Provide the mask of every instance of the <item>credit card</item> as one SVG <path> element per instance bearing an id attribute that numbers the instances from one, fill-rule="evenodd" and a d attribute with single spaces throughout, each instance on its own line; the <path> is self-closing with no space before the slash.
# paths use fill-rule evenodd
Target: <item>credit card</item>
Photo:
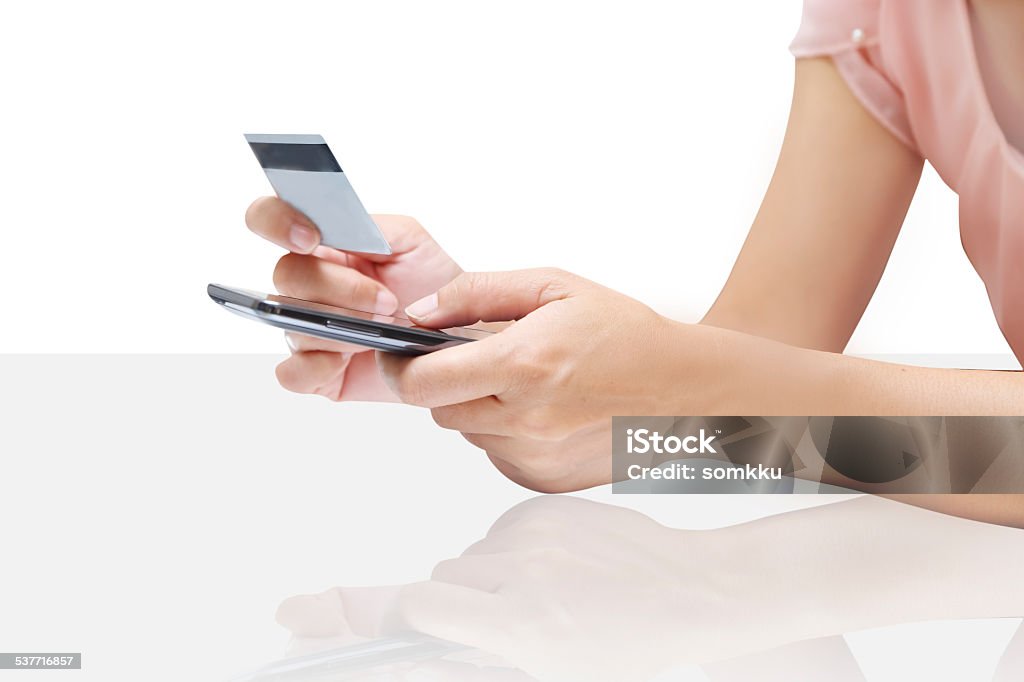
<path id="1" fill-rule="evenodd" d="M 321 244 L 346 251 L 390 255 L 392 251 L 382 233 L 363 206 L 329 147 L 321 135 L 285 134 L 245 134 L 246 139 L 278 196 L 309 218 L 321 232 Z"/>

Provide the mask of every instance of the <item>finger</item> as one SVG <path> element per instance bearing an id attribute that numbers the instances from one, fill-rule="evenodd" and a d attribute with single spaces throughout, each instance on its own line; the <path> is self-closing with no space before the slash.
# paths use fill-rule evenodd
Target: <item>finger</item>
<path id="1" fill-rule="evenodd" d="M 457 277 L 433 294 L 413 303 L 405 309 L 405 313 L 418 324 L 438 328 L 473 324 L 479 321 L 492 322 L 518 319 L 546 304 L 571 296 L 577 288 L 587 285 L 586 281 L 557 269 L 545 268 L 507 272 L 465 273 Z"/>
<path id="2" fill-rule="evenodd" d="M 389 262 L 399 255 L 408 253 L 427 244 L 435 245 L 433 238 L 428 235 L 425 229 L 416 219 L 405 215 L 383 214 L 373 214 L 371 216 L 391 248 L 392 252 L 390 256 L 371 254 L 359 254 L 368 260 L 374 262 Z"/>
<path id="3" fill-rule="evenodd" d="M 256 234 L 276 244 L 293 252 L 303 254 L 311 253 L 318 245 L 320 241 L 319 231 L 307 217 L 289 204 L 277 197 L 261 197 L 252 203 L 246 211 L 245 220 L 247 227 Z"/>
<path id="4" fill-rule="evenodd" d="M 443 561 L 436 565 L 431 575 L 431 580 L 468 587 L 485 592 L 497 592 L 508 579 L 510 571 L 516 570 L 513 562 L 514 554 L 480 553 L 476 555 L 464 555 L 460 557 Z"/>
<path id="5" fill-rule="evenodd" d="M 443 428 L 460 432 L 509 436 L 523 435 L 523 428 L 518 419 L 497 396 L 490 395 L 470 401 L 440 406 L 430 410 L 436 424 Z"/>
<path id="6" fill-rule="evenodd" d="M 339 399 L 340 390 L 344 382 L 346 372 L 352 358 L 351 354 L 314 351 L 295 353 L 277 366 L 276 375 L 281 386 L 292 392 L 304 394 L 318 394 L 335 399 Z"/>
<path id="7" fill-rule="evenodd" d="M 299 637 L 328 637 L 349 634 L 367 637 L 376 637 L 386 633 L 389 620 L 392 620 L 401 586 L 376 586 L 372 587 L 335 587 L 319 594 L 299 595 L 287 599 L 277 608 L 276 621 Z"/>
<path id="8" fill-rule="evenodd" d="M 391 248 L 392 254 L 350 253 L 321 245 L 314 251 L 314 255 L 352 267 L 366 273 L 372 272 L 377 264 L 391 263 L 416 250 L 428 247 L 441 252 L 439 247 L 417 220 L 408 216 L 400 215 L 376 214 L 371 216 Z M 438 272 L 434 274 L 446 282 L 458 275 L 460 271 L 455 264 L 446 258 L 444 262 L 438 264 L 440 269 L 451 268 L 451 272 Z"/>
<path id="9" fill-rule="evenodd" d="M 515 382 L 509 371 L 507 342 L 498 335 L 479 341 L 462 344 L 412 358 L 395 354 L 377 353 L 377 359 L 385 384 L 405 403 L 431 408 L 466 402 L 504 392 Z"/>
<path id="10" fill-rule="evenodd" d="M 285 335 L 286 343 L 292 352 L 323 351 L 337 353 L 357 353 L 370 351 L 367 347 L 354 344 L 320 338 L 296 332 L 287 332 Z"/>
<path id="11" fill-rule="evenodd" d="M 298 637 L 329 637 L 351 633 L 339 592 L 333 588 L 319 594 L 297 595 L 284 600 L 279 606 L 275 616 L 276 622 L 286 628 Z"/>
<path id="12" fill-rule="evenodd" d="M 433 581 L 427 581 L 404 586 L 398 600 L 398 612 L 402 621 L 410 628 L 423 633 L 462 644 L 501 656 L 510 652 L 511 612 L 507 601 L 500 596 L 466 587 Z"/>
<path id="13" fill-rule="evenodd" d="M 279 365 L 276 370 L 278 381 L 287 390 L 298 393 L 322 395 L 336 401 L 396 402 L 397 398 L 380 379 L 373 353 L 343 354 L 319 351 L 305 351 L 293 354 Z"/>
<path id="14" fill-rule="evenodd" d="M 377 281 L 353 269 L 309 255 L 287 254 L 279 260 L 274 272 L 274 286 L 286 296 L 388 316 L 395 312 L 398 306 L 398 300 L 394 293 Z"/>
<path id="15" fill-rule="evenodd" d="M 318 258 L 355 270 L 360 273 L 374 279 L 378 279 L 376 270 L 377 265 L 369 261 L 362 257 L 363 254 L 358 255 L 341 251 L 332 247 L 321 245 L 312 251 L 312 255 Z"/>
<path id="16" fill-rule="evenodd" d="M 400 628 L 397 615 L 398 602 L 403 586 L 399 585 L 389 586 L 357 587 L 338 587 L 337 589 L 345 606 L 346 618 L 354 634 L 365 637 L 379 637 L 393 634 Z"/>
<path id="17" fill-rule="evenodd" d="M 381 380 L 374 353 L 366 352 L 361 352 L 353 355 L 346 373 L 344 382 L 339 397 L 341 401 L 399 402 L 398 398 Z"/>

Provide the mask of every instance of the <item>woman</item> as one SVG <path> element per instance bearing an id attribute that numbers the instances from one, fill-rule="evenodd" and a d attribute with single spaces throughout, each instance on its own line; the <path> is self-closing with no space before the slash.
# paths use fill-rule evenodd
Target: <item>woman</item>
<path id="1" fill-rule="evenodd" d="M 395 253 L 388 257 L 347 254 L 320 247 L 314 226 L 274 197 L 257 200 L 246 214 L 250 229 L 292 251 L 279 261 L 274 280 L 284 294 L 388 314 L 401 310 L 423 326 L 446 327 L 485 321 L 518 320 L 490 339 L 412 359 L 380 355 L 305 337 L 291 337 L 293 355 L 277 369 L 280 383 L 293 391 L 321 393 L 337 400 L 398 400 L 427 407 L 441 426 L 459 430 L 513 480 L 540 491 L 566 491 L 608 482 L 610 416 L 620 414 L 862 415 L 1024 415 L 1024 378 L 1020 373 L 918 368 L 841 355 L 876 287 L 917 186 L 925 158 L 961 197 L 961 231 L 967 254 L 985 282 L 1001 329 L 1019 359 L 1024 359 L 1024 78 L 1024 4 L 1011 0 L 879 0 L 851 3 L 809 0 L 792 50 L 798 59 L 790 121 L 772 181 L 726 286 L 700 325 L 684 324 L 664 318 L 636 301 L 565 272 L 547 269 L 504 273 L 464 273 L 414 220 L 393 216 L 376 217 Z M 950 503 L 970 506 L 972 516 L 1002 521 L 1024 520 L 1024 503 L 1003 497 Z"/>

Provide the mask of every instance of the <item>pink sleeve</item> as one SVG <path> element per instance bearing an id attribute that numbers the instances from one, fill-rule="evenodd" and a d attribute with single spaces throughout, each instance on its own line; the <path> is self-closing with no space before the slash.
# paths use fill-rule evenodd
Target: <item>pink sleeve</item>
<path id="1" fill-rule="evenodd" d="M 896 137 L 912 149 L 917 149 L 909 121 L 902 93 L 885 70 L 883 56 L 879 47 L 880 0 L 804 0 L 802 20 L 796 36 L 789 49 L 796 58 L 829 56 L 852 92 L 867 110 Z"/>

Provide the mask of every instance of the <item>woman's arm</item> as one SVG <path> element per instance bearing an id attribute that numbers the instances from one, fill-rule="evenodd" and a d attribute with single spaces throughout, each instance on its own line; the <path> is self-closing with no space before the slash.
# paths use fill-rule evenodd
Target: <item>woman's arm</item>
<path id="1" fill-rule="evenodd" d="M 729 279 L 703 323 L 744 332 L 809 349 L 842 352 L 877 285 L 917 185 L 923 161 L 879 124 L 855 99 L 829 59 L 798 59 L 790 120 L 780 158 L 766 196 Z M 817 352 L 794 360 L 797 375 L 809 379 L 809 391 L 795 402 L 805 403 L 807 414 L 963 415 L 1024 415 L 1024 378 L 1017 372 L 961 371 L 900 366 Z M 1006 525 L 1024 525 L 1024 495 L 990 495 L 978 497 L 909 495 L 898 499 L 944 512 Z"/>
<path id="2" fill-rule="evenodd" d="M 786 387 L 773 386 L 765 396 L 752 395 L 749 383 L 743 380 L 720 396 L 724 403 L 765 405 L 760 414 L 870 415 L 1024 415 L 1024 381 L 1019 373 L 931 369 L 883 363 L 838 355 L 845 347 L 879 281 L 917 185 L 923 163 L 920 157 L 887 131 L 856 100 L 829 59 L 798 59 L 791 116 L 777 167 L 761 207 L 725 287 L 701 323 L 817 352 L 784 352 L 769 345 L 759 350 L 754 339 L 736 337 L 734 352 L 783 364 L 791 376 Z"/>
<path id="3" fill-rule="evenodd" d="M 843 351 L 878 283 L 917 186 L 924 161 L 891 134 L 864 109 L 848 89 L 829 59 L 798 59 L 790 119 L 776 169 L 760 209 L 726 285 L 703 322 L 710 325 L 732 329 L 802 347 L 838 352 Z"/>
<path id="4" fill-rule="evenodd" d="M 709 337 L 709 351 L 700 358 L 699 364 L 707 377 L 715 377 L 715 384 L 705 395 L 702 414 L 841 416 L 872 415 L 897 416 L 1024 416 L 1024 374 L 1014 371 L 993 371 L 929 368 L 888 363 L 793 346 L 750 334 L 717 328 Z M 673 322 L 677 330 L 669 333 L 682 342 L 691 343 L 698 338 L 691 325 Z M 679 371 L 693 371 L 693 357 L 677 358 Z"/>

